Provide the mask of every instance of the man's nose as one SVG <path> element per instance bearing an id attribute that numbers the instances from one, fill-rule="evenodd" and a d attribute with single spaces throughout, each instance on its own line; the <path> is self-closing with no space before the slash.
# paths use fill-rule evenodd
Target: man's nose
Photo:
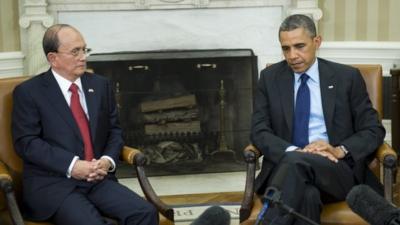
<path id="1" fill-rule="evenodd" d="M 287 55 L 288 59 L 293 59 L 297 58 L 298 54 L 297 56 L 297 51 L 293 49 L 289 50 Z"/>

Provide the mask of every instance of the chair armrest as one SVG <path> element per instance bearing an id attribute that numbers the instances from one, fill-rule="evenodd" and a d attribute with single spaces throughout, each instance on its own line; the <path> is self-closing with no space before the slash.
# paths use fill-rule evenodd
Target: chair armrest
<path id="1" fill-rule="evenodd" d="M 0 161 L 0 180 L 1 184 L 6 183 L 12 183 L 12 178 L 9 173 L 6 167 L 3 162 Z M 2 187 L 4 186 L 2 185 L 1 185 Z"/>
<path id="2" fill-rule="evenodd" d="M 247 159 L 251 159 L 252 155 L 251 154 L 246 157 L 246 154 L 249 154 L 251 151 L 254 155 L 254 157 L 256 157 L 254 160 L 258 159 L 261 155 L 261 151 L 257 149 L 254 145 L 251 144 L 247 146 L 246 147 L 244 150 L 245 157 L 246 161 Z"/>
<path id="3" fill-rule="evenodd" d="M 131 147 L 125 146 L 124 146 L 122 150 L 121 157 L 121 158 L 123 161 L 129 163 L 127 164 L 135 165 L 135 162 L 136 164 L 135 158 L 138 154 L 142 154 L 140 150 Z M 143 166 L 142 164 L 141 166 Z"/>
<path id="4" fill-rule="evenodd" d="M 244 221 L 250 216 L 254 203 L 253 199 L 254 195 L 254 185 L 256 166 L 256 162 L 259 157 L 260 157 L 261 153 L 254 145 L 248 145 L 244 150 L 244 152 L 243 152 L 245 160 L 247 164 L 246 175 L 246 183 L 244 195 L 241 205 L 240 212 L 240 222 Z"/>
<path id="5" fill-rule="evenodd" d="M 15 196 L 13 188 L 13 181 L 11 176 L 9 172 L 4 163 L 0 161 L 0 190 L 4 191 L 9 211 L 11 215 L 10 215 L 14 225 L 24 225 L 24 222 L 21 214 L 18 207 Z"/>
<path id="6" fill-rule="evenodd" d="M 384 196 L 387 201 L 392 202 L 393 198 L 393 185 L 396 173 L 397 165 L 397 155 L 396 153 L 388 144 L 384 143 L 379 148 L 376 153 L 376 157 L 380 163 L 383 167 L 383 178 L 384 192 Z"/>
<path id="7" fill-rule="evenodd" d="M 144 155 L 140 150 L 126 146 L 124 146 L 122 152 L 121 156 L 122 160 L 134 166 L 136 170 L 140 185 L 145 196 L 147 200 L 151 202 L 164 217 L 173 222 L 174 220 L 174 213 L 173 208 L 167 205 L 163 202 L 161 200 L 157 195 L 151 185 L 145 173 L 144 166 L 146 162 L 146 159 Z"/>
<path id="8" fill-rule="evenodd" d="M 376 153 L 376 158 L 385 166 L 383 167 L 394 168 L 396 167 L 397 159 L 397 155 L 395 151 L 386 143 L 383 143 L 379 148 Z"/>

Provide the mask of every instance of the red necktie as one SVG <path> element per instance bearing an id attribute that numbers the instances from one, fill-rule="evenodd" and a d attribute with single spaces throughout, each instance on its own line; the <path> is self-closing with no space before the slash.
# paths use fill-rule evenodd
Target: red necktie
<path id="1" fill-rule="evenodd" d="M 84 111 L 80 103 L 78 91 L 78 87 L 76 84 L 72 83 L 69 89 L 70 92 L 72 93 L 71 98 L 70 107 L 74 118 L 79 128 L 84 144 L 84 150 L 85 160 L 90 161 L 93 159 L 93 148 L 92 146 L 90 134 L 88 121 Z"/>

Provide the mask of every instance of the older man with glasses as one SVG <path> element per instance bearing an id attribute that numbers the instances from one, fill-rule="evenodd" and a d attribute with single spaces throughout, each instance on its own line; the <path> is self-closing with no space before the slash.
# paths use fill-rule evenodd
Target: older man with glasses
<path id="1" fill-rule="evenodd" d="M 110 82 L 102 76 L 86 73 L 86 58 L 91 50 L 86 47 L 84 39 L 78 30 L 66 24 L 57 24 L 49 28 L 46 32 L 43 39 L 43 48 L 50 66 L 48 71 L 38 75 L 16 87 L 13 97 L 14 101 L 12 124 L 13 137 L 15 149 L 24 162 L 23 181 L 23 192 L 24 214 L 28 219 L 39 221 L 51 221 L 58 225 L 93 225 L 108 224 L 101 215 L 117 219 L 119 224 L 134 225 L 158 225 L 158 214 L 155 208 L 139 196 L 124 186 L 118 183 L 115 175 L 116 163 L 123 145 L 122 132 L 118 122 L 116 105 Z"/>

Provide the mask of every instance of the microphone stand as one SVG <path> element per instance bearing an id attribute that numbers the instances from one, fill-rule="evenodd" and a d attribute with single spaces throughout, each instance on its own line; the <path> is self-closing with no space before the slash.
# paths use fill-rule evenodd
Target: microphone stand
<path id="1" fill-rule="evenodd" d="M 269 203 L 267 202 L 265 203 L 264 203 L 263 207 L 257 217 L 256 221 L 254 225 L 262 225 L 263 221 L 264 221 L 265 215 L 269 207 Z"/>
<path id="2" fill-rule="evenodd" d="M 262 225 L 263 222 L 268 209 L 269 209 L 269 205 L 273 206 L 274 202 L 279 201 L 280 201 L 281 195 L 281 193 L 277 188 L 273 187 L 269 187 L 266 191 L 263 198 L 263 207 L 260 211 L 257 217 L 257 219 L 254 225 Z"/>
<path id="3" fill-rule="evenodd" d="M 306 222 L 311 225 L 320 225 L 305 216 L 297 212 L 292 208 L 282 202 L 280 198 L 280 194 L 274 194 L 271 196 L 268 195 L 264 196 L 266 200 L 272 204 L 272 206 L 276 206 L 275 205 L 287 212 L 289 215 L 293 215 L 296 219 L 300 219 Z"/>

